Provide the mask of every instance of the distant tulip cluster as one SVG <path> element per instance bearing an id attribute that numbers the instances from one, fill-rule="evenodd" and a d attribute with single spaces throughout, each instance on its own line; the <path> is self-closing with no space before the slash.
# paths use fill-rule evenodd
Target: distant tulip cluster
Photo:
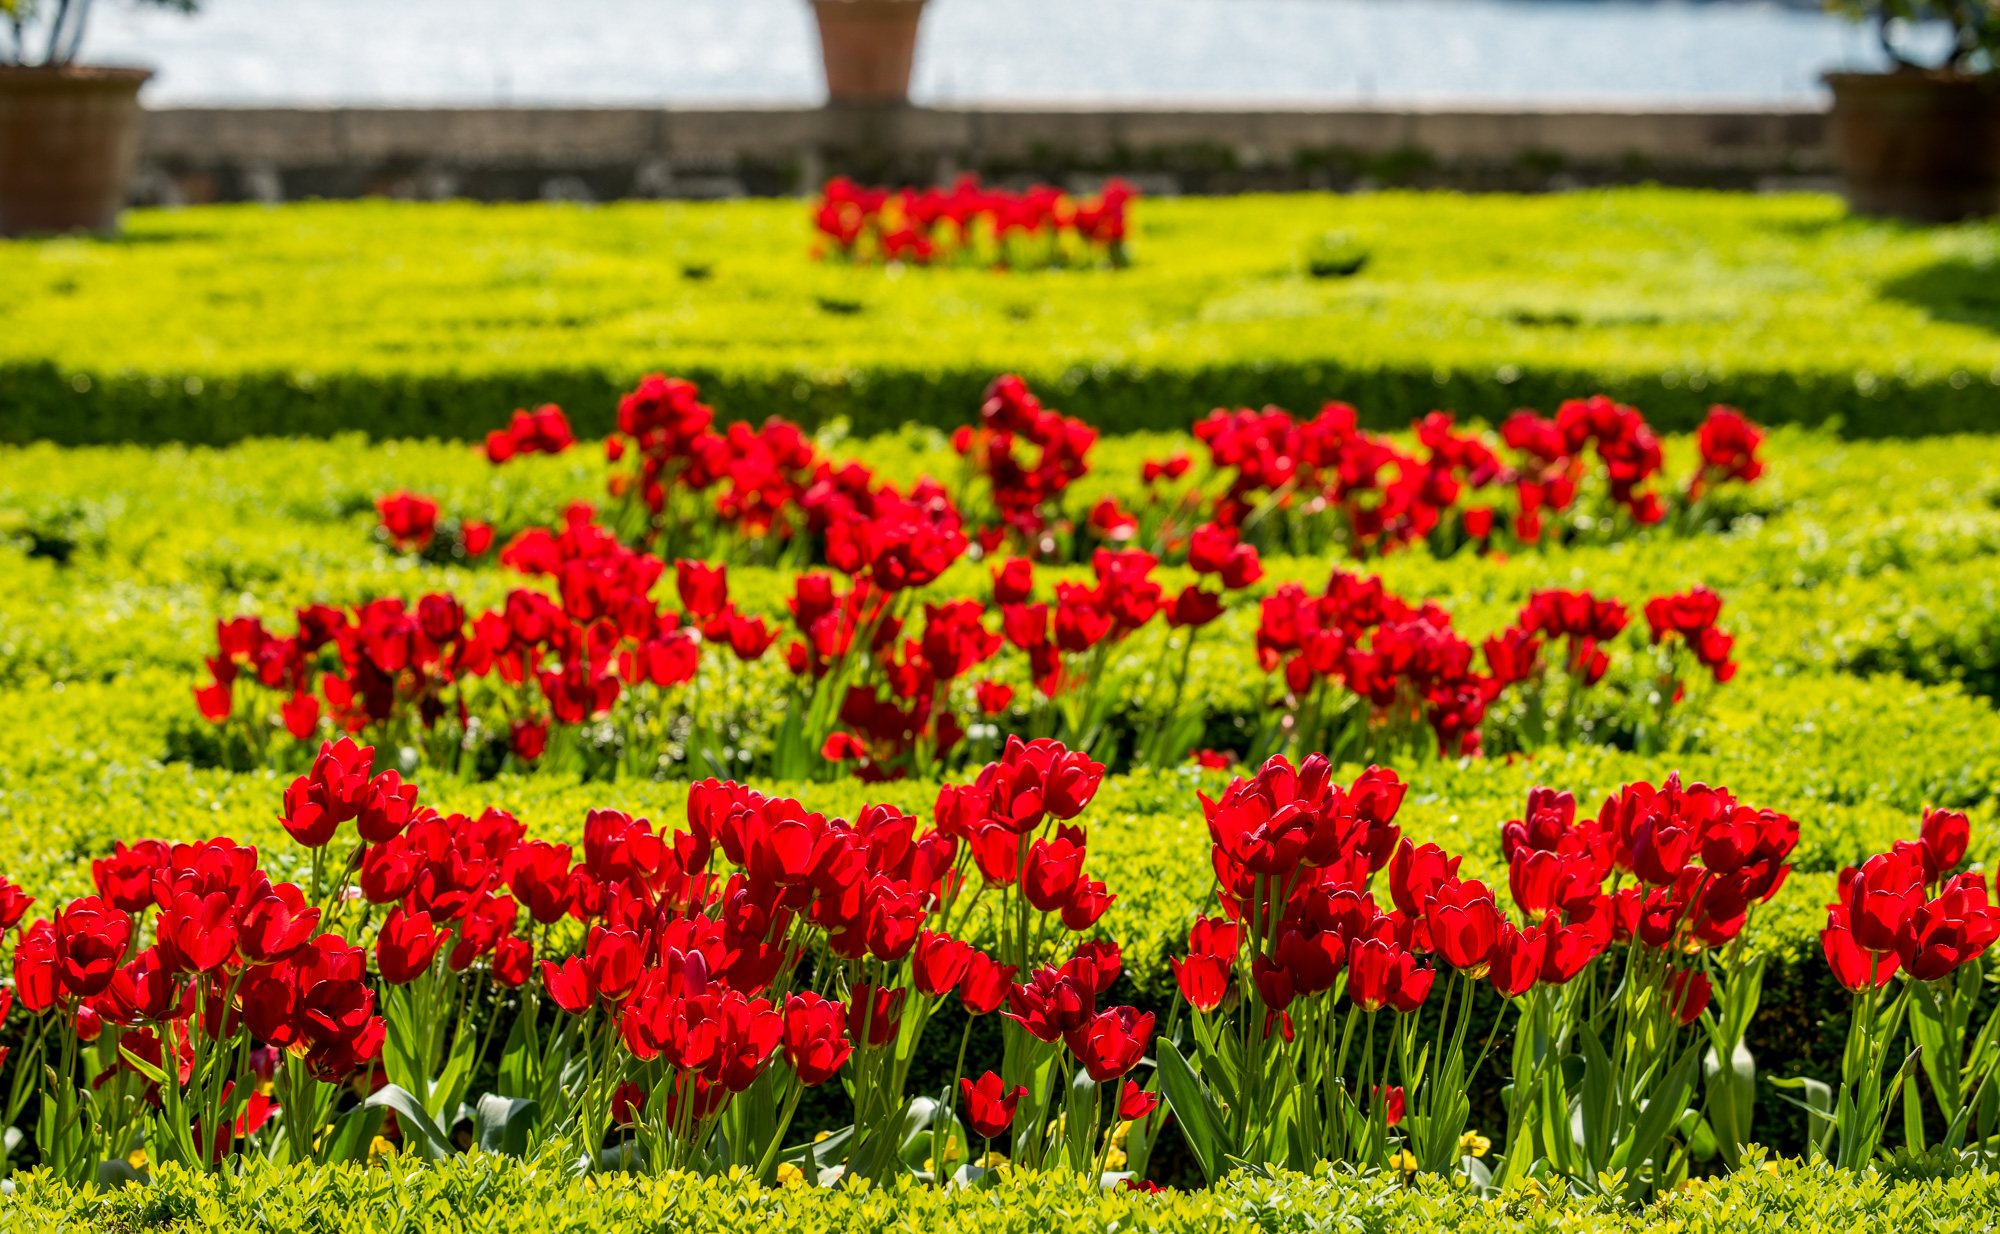
<path id="1" fill-rule="evenodd" d="M 1124 265 L 1128 210 L 1137 193 L 1117 177 L 1107 181 L 1099 195 L 1080 199 L 1044 184 L 1019 193 L 982 187 L 976 176 L 964 175 L 949 190 L 871 189 L 842 176 L 828 181 L 813 211 L 813 223 L 834 256 L 853 263 L 962 264 L 1003 268 L 1034 268 L 1099 264 Z"/>

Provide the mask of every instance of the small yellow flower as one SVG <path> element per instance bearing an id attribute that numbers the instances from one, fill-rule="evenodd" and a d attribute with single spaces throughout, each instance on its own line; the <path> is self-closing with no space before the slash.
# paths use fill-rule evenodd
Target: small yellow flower
<path id="1" fill-rule="evenodd" d="M 831 1136 L 832 1132 L 828 1130 L 822 1130 L 815 1134 L 813 1142 L 817 1143 L 826 1140 Z"/>
<path id="2" fill-rule="evenodd" d="M 371 1166 L 385 1164 L 396 1156 L 397 1150 L 394 1143 L 377 1134 L 370 1142 L 368 1157 L 368 1161 Z"/>
<path id="3" fill-rule="evenodd" d="M 1415 1173 L 1420 1167 L 1420 1163 L 1413 1153 L 1407 1150 L 1400 1150 L 1390 1158 L 1389 1164 L 1394 1168 L 1406 1173 Z"/>
<path id="4" fill-rule="evenodd" d="M 1126 1143 L 1132 1123 L 1129 1119 L 1117 1123 L 1113 1131 L 1112 1141 L 1115 1146 L 1122 1148 Z"/>
<path id="5" fill-rule="evenodd" d="M 1763 1162 L 1757 1167 L 1760 1172 L 1773 1176 L 1779 1175 L 1780 1171 L 1778 1162 L 1774 1160 L 1768 1160 Z"/>
<path id="6" fill-rule="evenodd" d="M 796 1186 L 803 1185 L 805 1181 L 804 1171 L 799 1167 L 788 1162 L 779 1163 L 776 1176 L 778 1184 L 782 1186 Z"/>
<path id="7" fill-rule="evenodd" d="M 1105 1169 L 1115 1170 L 1123 1168 L 1128 1162 L 1127 1153 L 1122 1149 L 1114 1147 L 1105 1155 Z"/>
<path id="8" fill-rule="evenodd" d="M 127 1157 L 126 1161 L 134 1170 L 143 1172 L 148 1169 L 149 1161 L 146 1151 L 142 1148 L 133 1150 Z"/>
<path id="9" fill-rule="evenodd" d="M 1690 1177 L 1677 1184 L 1676 1190 L 1681 1193 L 1691 1195 L 1700 1195 L 1706 1191 L 1705 1179 L 1697 1177 Z"/>
<path id="10" fill-rule="evenodd" d="M 1462 1135 L 1459 1142 L 1460 1155 L 1468 1155 L 1478 1158 L 1484 1157 L 1491 1149 L 1491 1141 L 1476 1130 L 1469 1130 Z"/>
<path id="11" fill-rule="evenodd" d="M 973 1164 L 982 1168 L 995 1168 L 1008 1164 L 1008 1158 L 1003 1154 L 996 1151 L 990 1151 Z"/>

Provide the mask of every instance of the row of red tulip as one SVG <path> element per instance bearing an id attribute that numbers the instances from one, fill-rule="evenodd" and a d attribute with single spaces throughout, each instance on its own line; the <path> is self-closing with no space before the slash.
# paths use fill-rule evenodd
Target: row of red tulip
<path id="1" fill-rule="evenodd" d="M 238 1152 L 316 1161 L 363 1154 L 386 1123 L 411 1151 L 456 1152 L 459 1121 L 497 1129 L 491 1143 L 560 1144 L 587 1155 L 628 1140 L 650 1168 L 894 1170 L 912 1120 L 929 1125 L 932 1162 L 969 1158 L 969 1137 L 1008 1138 L 1012 1160 L 1102 1175 L 1119 1125 L 1138 1172 L 1169 1108 L 1211 1178 L 1243 1161 L 1312 1168 L 1320 1161 L 1483 1173 L 1461 1154 L 1469 1089 L 1499 1029 L 1469 1050 L 1475 988 L 1490 988 L 1515 1016 L 1501 1184 L 1551 1173 L 1639 1196 L 1675 1183 L 1702 1142 L 1734 1166 L 1751 1137 L 1748 1037 L 1765 963 L 1745 927 L 1785 881 L 1800 830 L 1787 816 L 1698 783 L 1628 784 L 1589 817 L 1568 793 L 1533 789 L 1524 816 L 1500 827 L 1519 926 L 1485 883 L 1459 877 L 1459 857 L 1401 836 L 1402 780 L 1374 767 L 1343 787 L 1323 756 L 1272 760 L 1203 803 L 1220 915 L 1197 917 L 1175 971 L 1182 1003 L 1161 1035 L 1153 1014 L 1104 1002 L 1123 965 L 1115 944 L 1085 940 L 1118 896 L 1087 874 L 1088 811 L 1105 769 L 1057 742 L 1014 743 L 971 782 L 940 790 L 929 828 L 891 806 L 866 806 L 851 823 L 723 781 L 694 785 L 684 828 L 668 835 L 614 809 L 590 812 L 580 850 L 536 838 L 506 812 L 442 816 L 368 748 L 330 742 L 284 795 L 282 822 L 304 853 L 280 857 L 304 882 L 280 881 L 257 850 L 229 841 L 124 844 L 92 866 L 97 890 L 22 928 L 32 900 L 0 882 L 0 934 L 20 928 L 5 994 L 31 1016 L 0 1052 L 15 1055 L 8 1124 L 40 1093 L 31 1137 L 42 1163 L 74 1180 L 143 1144 L 152 1157 L 214 1168 Z M 1909 1138 L 1922 1146 L 1919 1058 L 1953 1145 L 1998 1131 L 1995 1023 L 1974 1026 L 1980 959 L 2000 931 L 1982 874 L 1961 871 L 1971 838 L 1964 814 L 1928 811 L 1919 838 L 1844 874 L 1825 937 L 1828 960 L 1857 1003 L 1841 1100 L 1821 1103 L 1843 1165 L 1871 1161 L 1902 1080 Z M 998 1071 L 964 1075 L 936 1101 L 906 1091 L 927 1021 L 950 999 L 972 1018 L 1005 1010 Z M 783 1147 L 803 1090 L 839 1076 L 853 1098 L 853 1130 L 794 1150 Z M 1893 1076 L 1883 1066 L 1904 1015 L 1919 1049 Z M 1703 1057 L 1732 1060 L 1721 1082 L 1699 1083 Z M 492 1093 L 470 1090 L 481 1062 L 495 1065 Z"/>
<path id="2" fill-rule="evenodd" d="M 1232 528 L 1204 523 L 1189 536 L 1188 559 L 1198 581 L 1172 594 L 1152 576 L 1158 560 L 1142 550 L 1097 550 L 1091 584 L 1060 580 L 1041 601 L 1033 562 L 1013 557 L 991 571 L 991 608 L 972 597 L 915 606 L 908 593 L 943 573 L 950 548 L 916 535 L 874 559 L 841 547 L 876 530 L 828 536 L 841 573 L 807 572 L 796 579 L 783 658 L 792 676 L 781 715 L 764 717 L 761 731 L 729 739 L 699 693 L 731 661 L 759 661 L 781 639 L 781 629 L 731 603 L 726 567 L 681 559 L 673 570 L 681 611 L 664 610 L 651 594 L 667 573 L 659 558 L 627 548 L 579 504 L 560 528 L 523 531 L 500 554 L 503 564 L 555 588 L 516 588 L 498 610 L 475 614 L 449 594 L 372 601 L 347 612 L 320 605 L 298 611 L 296 632 L 280 636 L 252 617 L 221 622 L 209 680 L 194 691 L 203 715 L 252 741 L 269 744 L 275 720 L 297 743 L 314 741 L 325 725 L 383 742 L 406 739 L 447 768 L 492 732 L 521 768 L 541 764 L 556 735 L 564 767 L 579 764 L 583 728 L 615 716 L 627 770 L 649 774 L 729 767 L 748 760 L 723 753 L 769 739 L 768 769 L 792 780 L 848 769 L 868 779 L 926 773 L 977 753 L 965 740 L 971 726 L 1055 734 L 1105 760 L 1120 758 L 1118 722 L 1132 728 L 1122 753 L 1136 765 L 1171 766 L 1200 744 L 1208 701 L 1188 688 L 1194 640 L 1264 575 L 1258 552 Z M 1321 596 L 1289 582 L 1261 601 L 1256 641 L 1270 711 L 1249 752 L 1319 749 L 1377 758 L 1431 746 L 1448 755 L 1478 754 L 1492 736 L 1506 750 L 1575 738 L 1583 693 L 1603 680 L 1629 616 L 1621 603 L 1580 592 L 1537 592 L 1513 625 L 1473 647 L 1437 604 L 1410 605 L 1374 579 L 1335 571 Z M 1733 675 L 1732 638 L 1717 627 L 1721 599 L 1702 588 L 1647 601 L 1653 665 L 1639 667 L 1659 699 L 1654 736 L 1668 729 L 1685 652 L 1721 682 Z M 1118 713 L 1142 693 L 1119 666 L 1123 642 L 1158 619 L 1179 649 L 1177 664 L 1161 664 L 1146 718 Z M 1558 639 L 1567 645 L 1555 664 L 1544 664 L 1542 649 Z M 1026 699 L 1002 678 L 1020 675 L 1034 686 Z M 1568 683 L 1558 703 L 1551 679 Z"/>
<path id="3" fill-rule="evenodd" d="M 842 176 L 829 180 L 813 210 L 814 226 L 841 259 L 852 262 L 957 263 L 1003 268 L 1109 263 L 1122 266 L 1129 205 L 1138 195 L 1127 182 L 1111 177 L 1098 195 L 1080 199 L 1048 185 L 1036 185 L 1021 193 L 983 188 L 975 175 L 961 175 L 949 190 L 870 189 Z"/>
<path id="4" fill-rule="evenodd" d="M 1732 407 L 1714 406 L 1696 436 L 1700 460 L 1681 484 L 1663 493 L 1661 443 L 1638 411 L 1600 396 L 1565 402 L 1551 419 L 1523 410 L 1506 421 L 1497 437 L 1456 429 L 1449 413 L 1435 412 L 1414 424 L 1417 450 L 1360 429 L 1354 407 L 1332 402 L 1308 422 L 1276 408 L 1212 412 L 1193 431 L 1208 453 L 1206 472 L 1187 483 L 1193 463 L 1184 452 L 1142 464 L 1147 501 L 1135 512 L 1108 493 L 1072 512 L 1065 499 L 1090 470 L 1097 430 L 1044 405 L 1018 376 L 1001 375 L 986 390 L 976 426 L 960 428 L 951 441 L 965 468 L 950 488 L 926 476 L 906 495 L 858 463 L 825 457 L 797 425 L 773 417 L 760 429 L 738 421 L 721 430 L 692 383 L 651 374 L 619 404 L 618 433 L 607 440 L 615 527 L 628 542 L 664 557 L 832 563 L 836 533 L 851 546 L 875 542 L 862 532 L 883 521 L 928 523 L 943 543 L 961 535 L 984 555 L 1007 549 L 1040 561 L 1087 560 L 1096 546 L 1142 547 L 1171 562 L 1186 555 L 1194 527 L 1212 521 L 1264 549 L 1377 555 L 1424 540 L 1440 555 L 1469 544 L 1482 551 L 1531 546 L 1577 534 L 1576 526 L 1656 525 L 1676 510 L 1692 526 L 1719 485 L 1753 483 L 1763 475 L 1762 432 Z M 571 439 L 566 419 L 553 406 L 516 414 L 512 426 L 489 435 L 486 452 L 497 464 L 520 453 L 561 451 Z M 414 550 L 430 543 L 435 502 L 384 514 L 385 538 Z"/>

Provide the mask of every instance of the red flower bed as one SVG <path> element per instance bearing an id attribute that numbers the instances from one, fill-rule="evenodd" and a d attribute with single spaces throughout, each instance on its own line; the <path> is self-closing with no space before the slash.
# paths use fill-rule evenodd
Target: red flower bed
<path id="1" fill-rule="evenodd" d="M 1520 413 L 1502 431 L 1517 461 L 1436 413 L 1417 424 L 1418 454 L 1356 428 L 1352 410 L 1334 404 L 1304 425 L 1281 411 L 1214 413 L 1196 431 L 1211 455 L 1205 481 L 1129 515 L 1107 497 L 1079 524 L 1064 501 L 1088 470 L 1095 432 L 1003 376 L 953 445 L 968 467 L 957 493 L 926 477 L 904 490 L 857 463 L 826 458 L 794 424 L 718 426 L 692 384 L 654 375 L 620 402 L 606 522 L 586 503 L 572 506 L 560 527 L 521 530 L 500 553 L 501 564 L 542 585 L 516 587 L 497 610 L 474 614 L 450 594 L 302 611 L 288 635 L 247 617 L 220 624 L 209 680 L 195 689 L 202 714 L 261 750 L 275 717 L 297 742 L 315 742 L 323 725 L 379 742 L 407 732 L 435 764 L 458 768 L 468 751 L 503 750 L 512 766 L 611 767 L 584 730 L 612 719 L 625 768 L 737 768 L 753 743 L 752 768 L 794 780 L 848 769 L 866 778 L 932 774 L 995 746 L 1003 733 L 1049 733 L 1122 764 L 1171 766 L 1202 744 L 1205 704 L 1186 691 L 1196 638 L 1263 580 L 1259 545 L 1340 544 L 1356 556 L 1426 540 L 1434 552 L 1516 549 L 1558 534 L 1543 512 L 1571 515 L 1591 492 L 1620 526 L 1661 522 L 1658 445 L 1636 412 L 1601 399 L 1565 404 L 1552 421 Z M 1535 596 L 1515 625 L 1473 647 L 1436 603 L 1410 604 L 1371 578 L 1335 570 L 1321 595 L 1288 582 L 1261 599 L 1256 642 L 1270 712 L 1240 754 L 1252 763 L 1275 751 L 1372 759 L 1431 749 L 1454 756 L 1577 740 L 1589 690 L 1604 681 L 1628 613 L 1620 601 L 1558 591 Z M 1701 590 L 1644 601 L 1655 653 L 1623 656 L 1660 700 L 1634 741 L 1664 747 L 1686 689 L 1678 661 L 1683 648 L 1721 684 L 1734 673 L 1717 595 Z M 767 720 L 769 747 L 736 738 L 700 696 L 704 664 L 759 661 L 776 645 L 792 677 L 782 717 Z M 440 520 L 436 501 L 400 492 L 381 499 L 382 535 L 396 549 L 465 558 L 485 552 L 493 532 L 479 520 Z M 1703 461 L 1676 498 L 1686 511 L 1718 482 L 1756 478 L 1756 429 L 1720 408 L 1702 435 Z M 729 601 L 726 557 L 804 565 L 789 602 L 790 633 Z M 1117 649 L 1156 621 L 1174 630 L 1179 653 L 1146 715 L 1134 716 Z M 965 556 L 1005 553 L 985 596 L 912 600 Z M 518 414 L 496 461 L 568 433 L 557 408 Z M 1146 465 L 1148 485 L 1184 483 L 1193 466 L 1185 456 Z M 1088 561 L 1091 581 L 1040 580 L 1038 562 Z M 1172 592 L 1153 576 L 1163 560 L 1185 563 L 1197 581 Z M 680 610 L 652 597 L 672 560 Z M 1514 508 L 1472 503 L 1487 489 L 1510 495 Z"/>
<path id="2" fill-rule="evenodd" d="M 975 175 L 962 176 L 950 190 L 868 189 L 843 176 L 827 181 L 812 216 L 829 254 L 852 263 L 966 264 L 999 268 L 1041 268 L 1066 265 L 1124 264 L 1128 208 L 1137 193 L 1123 181 L 1112 177 L 1099 195 L 1080 199 L 1044 184 L 1020 193 L 983 188 Z"/>

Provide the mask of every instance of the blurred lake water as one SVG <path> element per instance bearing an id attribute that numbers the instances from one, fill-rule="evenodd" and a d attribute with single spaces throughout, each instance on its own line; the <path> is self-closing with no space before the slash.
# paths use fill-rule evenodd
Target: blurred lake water
<path id="1" fill-rule="evenodd" d="M 933 0 L 925 18 L 912 94 L 922 103 L 1276 104 L 1814 104 L 1825 98 L 1817 76 L 1833 67 L 1876 67 L 1882 62 L 1871 31 L 1797 4 L 1574 0 Z M 806 0 L 267 0 L 207 0 L 195 18 L 121 4 L 98 4 L 85 55 L 100 62 L 149 64 L 160 71 L 144 97 L 152 104 L 814 104 L 824 98 L 816 37 Z"/>

